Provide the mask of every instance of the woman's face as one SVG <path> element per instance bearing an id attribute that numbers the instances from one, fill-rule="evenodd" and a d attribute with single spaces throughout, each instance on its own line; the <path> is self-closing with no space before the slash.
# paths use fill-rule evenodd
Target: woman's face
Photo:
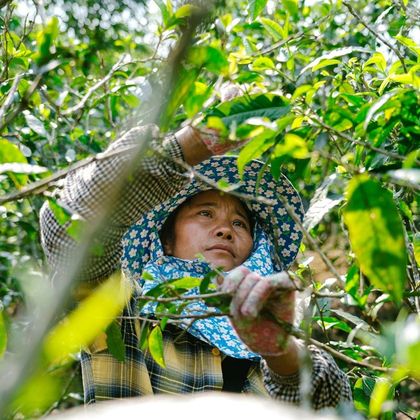
<path id="1" fill-rule="evenodd" d="M 169 243 L 164 244 L 166 253 L 175 257 L 190 260 L 195 259 L 200 254 L 215 267 L 222 267 L 226 272 L 242 264 L 250 254 L 253 244 L 251 225 L 248 214 L 240 200 L 231 195 L 221 193 L 215 190 L 210 190 L 198 194 L 181 207 L 176 216 L 173 229 L 174 235 L 173 240 Z"/>

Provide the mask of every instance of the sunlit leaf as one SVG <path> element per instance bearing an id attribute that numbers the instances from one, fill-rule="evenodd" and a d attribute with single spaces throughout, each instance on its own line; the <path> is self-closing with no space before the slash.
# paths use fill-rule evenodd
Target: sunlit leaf
<path id="1" fill-rule="evenodd" d="M 280 25 L 276 22 L 272 20 L 267 18 L 261 17 L 260 20 L 263 24 L 268 33 L 273 37 L 274 41 L 278 41 L 280 39 L 284 38 L 284 35 L 283 30 Z"/>
<path id="2" fill-rule="evenodd" d="M 363 127 L 365 131 L 366 130 L 369 124 L 369 123 L 379 109 L 384 105 L 393 97 L 402 91 L 398 90 L 394 90 L 390 92 L 389 92 L 381 97 L 376 101 L 372 104 L 366 116 Z"/>
<path id="3" fill-rule="evenodd" d="M 282 0 L 282 3 L 283 5 L 290 14 L 292 16 L 297 19 L 299 10 L 298 7 L 298 1 L 296 0 Z"/>
<path id="4" fill-rule="evenodd" d="M 312 69 L 316 66 L 321 62 L 325 60 L 328 60 L 343 56 L 348 55 L 354 52 L 367 52 L 367 50 L 359 47 L 342 47 L 344 48 L 339 48 L 328 52 L 328 53 L 324 54 L 317 58 L 307 65 L 300 71 L 300 75 L 301 75 L 307 71 L 307 70 Z"/>
<path id="5" fill-rule="evenodd" d="M 28 112 L 25 112 L 24 114 L 26 122 L 31 129 L 32 130 L 39 135 L 43 137 L 47 137 L 47 133 L 45 129 L 44 124 L 37 118 L 33 115 Z"/>
<path id="6" fill-rule="evenodd" d="M 389 399 L 393 400 L 393 387 L 391 381 L 387 378 L 379 378 L 376 382 L 373 390 L 371 395 L 371 399 L 369 405 L 369 413 L 370 417 L 374 418 L 378 418 L 381 413 L 383 408 L 383 404 Z"/>
<path id="7" fill-rule="evenodd" d="M 395 36 L 395 37 L 398 41 L 409 49 L 419 57 L 420 55 L 420 45 L 410 38 L 400 35 Z"/>
<path id="8" fill-rule="evenodd" d="M 266 57 L 257 57 L 252 64 L 252 68 L 254 71 L 271 70 L 275 69 L 275 66 L 273 62 L 270 58 Z"/>
<path id="9" fill-rule="evenodd" d="M 328 66 L 340 64 L 341 62 L 340 60 L 334 59 L 326 59 L 319 61 L 317 64 L 312 67 L 312 70 L 313 72 Z"/>
<path id="10" fill-rule="evenodd" d="M 14 144 L 5 139 L 0 138 L 0 164 L 11 163 L 22 163 L 27 164 L 27 160 L 19 148 Z M 19 187 L 26 184 L 28 178 L 26 175 L 18 174 L 14 174 L 12 171 L 9 175 L 17 187 Z"/>
<path id="11" fill-rule="evenodd" d="M 72 312 L 52 330 L 46 339 L 44 347 L 46 355 L 50 361 L 57 363 L 64 361 L 72 354 L 77 352 L 82 348 L 89 345 L 109 324 L 121 311 L 123 307 L 127 304 L 131 294 L 131 285 L 121 274 L 116 273 L 103 283 Z"/>
<path id="12" fill-rule="evenodd" d="M 30 376 L 20 388 L 18 393 L 12 403 L 12 408 L 21 413 L 27 418 L 32 418 L 37 417 L 55 402 L 59 398 L 61 389 L 60 382 L 57 378 L 43 371 L 37 371 L 34 375 Z"/>
<path id="13" fill-rule="evenodd" d="M 261 13 L 264 9 L 266 5 L 268 0 L 250 0 L 249 3 L 249 13 L 252 19 L 255 20 Z"/>
<path id="14" fill-rule="evenodd" d="M 71 218 L 71 213 L 66 209 L 61 206 L 60 205 L 55 199 L 51 198 L 48 201 L 49 206 L 55 217 L 57 221 L 60 225 L 63 225 L 68 222 Z"/>
<path id="15" fill-rule="evenodd" d="M 261 134 L 257 136 L 244 147 L 242 149 L 239 154 L 237 162 L 239 173 L 242 174 L 247 163 L 254 159 L 259 158 L 262 154 L 273 146 L 275 142 L 275 134 L 272 130 L 266 129 Z"/>
<path id="16" fill-rule="evenodd" d="M 344 210 L 344 220 L 348 228 L 352 248 L 358 259 L 361 269 L 368 277 L 371 283 L 381 290 L 390 293 L 396 303 L 400 304 L 406 281 L 406 263 L 407 259 L 402 222 L 400 218 L 390 191 L 382 187 L 379 183 L 365 175 L 353 177 L 346 190 L 347 204 Z"/>
<path id="17" fill-rule="evenodd" d="M 371 58 L 366 61 L 364 65 L 364 69 L 369 66 L 373 64 L 374 64 L 383 72 L 387 71 L 386 70 L 386 66 L 387 66 L 385 58 L 382 53 L 378 52 L 375 52 Z"/>
<path id="18" fill-rule="evenodd" d="M 337 175 L 333 174 L 325 180 L 321 185 L 315 192 L 314 196 L 311 200 L 309 207 L 304 217 L 304 222 L 303 222 L 305 229 L 310 230 L 314 228 L 322 219 L 325 215 L 329 213 L 334 207 L 341 203 L 344 197 L 339 195 L 329 197 L 327 196 L 329 188 L 337 179 Z"/>
<path id="19" fill-rule="evenodd" d="M 201 282 L 201 278 L 191 277 L 183 277 L 185 278 L 178 279 L 170 282 L 171 287 L 176 288 L 185 288 L 187 289 L 197 287 L 199 286 Z"/>
<path id="20" fill-rule="evenodd" d="M 148 338 L 148 347 L 151 355 L 156 362 L 163 368 L 166 368 L 165 363 L 163 349 L 163 340 L 162 331 L 159 325 L 156 325 L 152 330 Z"/>
<path id="21" fill-rule="evenodd" d="M 416 169 L 414 168 L 412 169 L 401 169 L 390 171 L 388 173 L 393 179 L 398 180 L 405 181 L 409 184 L 412 184 L 414 188 L 420 185 L 420 169 Z"/>
<path id="22" fill-rule="evenodd" d="M 287 133 L 284 138 L 283 142 L 277 144 L 273 151 L 272 156 L 273 159 L 279 157 L 286 157 L 297 159 L 306 159 L 308 156 L 308 151 L 306 143 L 301 137 L 295 134 L 291 133 Z"/>

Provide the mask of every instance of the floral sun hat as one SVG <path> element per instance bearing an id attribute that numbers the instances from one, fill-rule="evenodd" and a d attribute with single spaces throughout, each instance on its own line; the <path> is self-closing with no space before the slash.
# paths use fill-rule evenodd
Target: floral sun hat
<path id="1" fill-rule="evenodd" d="M 189 198 L 204 190 L 215 189 L 213 185 L 231 185 L 230 191 L 239 194 L 239 198 L 246 204 L 254 217 L 256 223 L 265 233 L 270 243 L 271 257 L 275 271 L 281 271 L 289 268 L 297 255 L 302 236 L 302 232 L 284 206 L 283 201 L 287 202 L 297 216 L 302 220 L 304 212 L 300 197 L 286 176 L 280 175 L 279 180 L 275 180 L 269 171 L 264 170 L 264 162 L 254 160 L 245 167 L 242 178 L 239 175 L 236 156 L 215 156 L 194 167 L 194 175 L 186 186 L 174 196 L 145 213 L 139 221 L 131 226 L 123 237 L 122 269 L 132 280 L 141 281 L 143 269 L 149 261 L 163 257 L 162 247 L 156 247 L 156 241 L 159 237 L 159 233 L 167 217 L 181 204 Z M 205 180 L 211 180 L 211 185 Z"/>

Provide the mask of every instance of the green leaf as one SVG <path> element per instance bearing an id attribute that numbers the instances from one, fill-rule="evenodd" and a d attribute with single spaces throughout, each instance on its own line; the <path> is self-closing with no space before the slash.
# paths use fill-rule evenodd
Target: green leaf
<path id="1" fill-rule="evenodd" d="M 341 61 L 336 59 L 327 59 L 319 61 L 316 65 L 315 64 L 312 68 L 313 73 L 315 71 L 323 68 L 329 66 L 339 64 L 341 63 Z"/>
<path id="2" fill-rule="evenodd" d="M 302 69 L 299 75 L 300 76 L 308 70 L 311 69 L 316 66 L 321 62 L 325 60 L 328 60 L 343 56 L 348 55 L 354 52 L 367 52 L 367 50 L 363 48 L 357 47 L 342 47 L 344 48 L 339 48 L 328 52 L 328 53 L 322 55 L 314 60 Z"/>
<path id="3" fill-rule="evenodd" d="M 349 184 L 346 193 L 348 202 L 344 210 L 344 220 L 348 228 L 350 241 L 361 268 L 374 286 L 390 294 L 397 304 L 401 303 L 402 294 L 406 283 L 406 264 L 407 258 L 402 223 L 390 191 L 384 188 L 375 180 L 370 179 L 367 175 L 361 175 L 353 178 Z"/>
<path id="4" fill-rule="evenodd" d="M 220 49 L 214 47 L 208 46 L 196 46 L 191 48 L 188 55 L 188 59 L 191 64 L 198 68 L 203 67 L 212 72 L 218 75 L 227 71 L 228 67 L 228 62 L 225 53 Z"/>
<path id="5" fill-rule="evenodd" d="M 363 66 L 364 71 L 369 65 L 375 64 L 383 73 L 384 71 L 385 73 L 387 64 L 385 58 L 382 53 L 379 52 L 375 52 L 371 58 L 367 60 Z"/>
<path id="6" fill-rule="evenodd" d="M 413 53 L 417 55 L 417 57 L 420 57 L 420 46 L 413 40 L 407 37 L 405 37 L 401 35 L 398 35 L 394 37 L 403 45 L 405 46 L 413 52 Z"/>
<path id="7" fill-rule="evenodd" d="M 66 224 L 71 218 L 71 213 L 67 210 L 60 206 L 56 200 L 52 198 L 48 199 L 49 206 L 59 224 L 62 225 Z"/>
<path id="8" fill-rule="evenodd" d="M 2 358 L 6 350 L 7 346 L 7 331 L 4 319 L 3 312 L 4 311 L 0 311 L 0 359 Z"/>
<path id="9" fill-rule="evenodd" d="M 55 16 L 50 19 L 50 21 L 42 29 L 37 35 L 38 52 L 36 56 L 36 60 L 39 65 L 44 64 L 49 61 L 54 51 L 53 46 L 59 33 L 59 19 Z"/>
<path id="10" fill-rule="evenodd" d="M 200 286 L 201 280 L 201 278 L 189 277 L 186 277 L 172 281 L 169 283 L 173 288 L 177 289 L 181 288 L 185 289 L 189 289 Z"/>
<path id="11" fill-rule="evenodd" d="M 44 124 L 37 118 L 31 114 L 27 111 L 25 111 L 24 114 L 26 122 L 29 127 L 33 131 L 42 137 L 47 137 L 47 133 L 45 129 Z"/>
<path id="12" fill-rule="evenodd" d="M 415 259 L 418 265 L 420 266 L 420 233 L 418 232 L 414 234 L 413 240 L 413 244 Z"/>
<path id="13" fill-rule="evenodd" d="M 255 20 L 261 13 L 264 9 L 266 5 L 268 0 L 250 0 L 249 5 L 249 14 L 252 20 Z"/>
<path id="14" fill-rule="evenodd" d="M 188 117 L 192 118 L 202 110 L 204 104 L 209 98 L 211 94 L 212 90 L 212 86 L 208 86 L 205 84 L 197 81 L 194 83 L 194 87 L 191 92 L 186 99 L 184 106 L 186 112 Z"/>
<path id="15" fill-rule="evenodd" d="M 22 163 L 27 164 L 27 159 L 16 145 L 12 143 L 5 139 L 0 138 L 0 163 Z M 28 178 L 26 175 L 16 174 L 12 172 L 8 172 L 8 174 L 16 186 L 16 187 L 20 187 L 27 183 Z"/>
<path id="16" fill-rule="evenodd" d="M 181 104 L 185 101 L 187 97 L 190 93 L 196 79 L 199 73 L 197 69 L 191 69 L 187 71 L 185 68 L 181 68 L 179 76 L 174 87 L 171 92 L 169 99 L 161 115 L 160 123 L 160 127 L 163 132 L 167 131 L 170 125 L 172 119 Z"/>
<path id="17" fill-rule="evenodd" d="M 165 4 L 162 0 L 154 0 L 155 4 L 156 3 L 160 10 L 161 11 L 162 19 L 164 27 L 167 27 L 168 23 L 170 19 L 171 15 L 168 9 Z"/>
<path id="18" fill-rule="evenodd" d="M 283 38 L 284 38 L 284 32 L 280 25 L 276 22 L 272 20 L 267 18 L 261 17 L 260 20 L 269 34 L 271 35 L 274 41 L 277 41 Z"/>
<path id="19" fill-rule="evenodd" d="M 149 333 L 150 322 L 142 321 L 140 324 L 140 331 L 138 344 L 138 348 L 144 351 L 147 349 L 148 344 L 148 340 L 147 340 Z"/>
<path id="20" fill-rule="evenodd" d="M 287 133 L 284 138 L 284 142 L 277 144 L 273 152 L 272 158 L 282 157 L 287 156 L 291 158 L 298 159 L 306 159 L 308 156 L 308 151 L 306 143 L 303 139 L 295 134 Z"/>
<path id="21" fill-rule="evenodd" d="M 237 160 L 238 170 L 241 177 L 245 167 L 250 161 L 259 157 L 266 151 L 274 145 L 275 141 L 275 134 L 272 130 L 266 129 L 261 134 L 257 136 L 244 147 L 241 150 Z"/>
<path id="22" fill-rule="evenodd" d="M 157 324 L 152 330 L 149 336 L 148 341 L 148 346 L 150 353 L 153 358 L 162 368 L 166 368 L 164 359 L 163 346 L 163 339 L 161 327 Z"/>
<path id="23" fill-rule="evenodd" d="M 119 324 L 115 321 L 113 321 L 106 330 L 106 334 L 107 338 L 106 341 L 108 348 L 109 352 L 119 361 L 124 363 L 125 357 L 125 345 L 121 333 L 121 328 Z"/>
<path id="24" fill-rule="evenodd" d="M 298 7 L 298 0 L 282 0 L 283 5 L 292 17 L 295 19 L 298 17 L 299 10 Z"/>
<path id="25" fill-rule="evenodd" d="M 393 97 L 402 92 L 400 91 L 402 90 L 396 89 L 392 91 L 385 94 L 372 104 L 368 111 L 363 125 L 363 129 L 366 131 L 369 124 L 369 123 L 379 109 L 383 106 Z"/>
<path id="26" fill-rule="evenodd" d="M 183 18 L 191 15 L 194 6 L 190 4 L 186 4 L 182 6 L 175 12 L 175 17 L 178 18 Z"/>
<path id="27" fill-rule="evenodd" d="M 258 71 L 269 70 L 275 70 L 275 66 L 273 62 L 270 58 L 266 57 L 257 57 L 252 64 L 252 70 Z"/>
<path id="28" fill-rule="evenodd" d="M 238 126 L 247 120 L 256 117 L 265 117 L 272 121 L 273 121 L 287 114 L 290 110 L 289 102 L 283 97 L 279 95 L 269 94 L 258 94 L 256 95 L 238 97 L 230 101 L 225 102 L 209 110 L 207 118 L 214 116 L 222 119 L 223 124 L 229 129 L 233 123 Z"/>
<path id="29" fill-rule="evenodd" d="M 368 414 L 369 407 L 370 397 L 375 385 L 375 379 L 365 376 L 360 377 L 362 378 L 358 378 L 353 388 L 353 393 L 355 408 L 360 411 L 364 414 Z"/>

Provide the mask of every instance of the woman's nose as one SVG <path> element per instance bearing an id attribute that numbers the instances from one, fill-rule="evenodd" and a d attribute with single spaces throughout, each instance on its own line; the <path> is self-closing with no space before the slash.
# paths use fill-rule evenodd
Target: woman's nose
<path id="1" fill-rule="evenodd" d="M 219 226 L 216 231 L 216 235 L 217 237 L 229 240 L 232 240 L 232 232 L 230 227 L 228 226 Z"/>

